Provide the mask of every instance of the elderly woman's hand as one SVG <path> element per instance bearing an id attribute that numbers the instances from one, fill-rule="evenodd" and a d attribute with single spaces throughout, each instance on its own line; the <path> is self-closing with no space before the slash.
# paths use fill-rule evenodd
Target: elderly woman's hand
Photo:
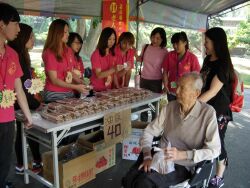
<path id="1" fill-rule="evenodd" d="M 175 161 L 180 160 L 185 160 L 187 159 L 187 155 L 186 151 L 181 151 L 174 147 L 170 147 L 172 148 L 168 148 L 164 149 L 165 160 Z"/>
<path id="2" fill-rule="evenodd" d="M 142 167 L 145 172 L 150 172 L 150 167 L 152 162 L 152 158 L 148 158 L 150 159 L 145 159 L 139 167 L 138 170 L 142 169 Z"/>

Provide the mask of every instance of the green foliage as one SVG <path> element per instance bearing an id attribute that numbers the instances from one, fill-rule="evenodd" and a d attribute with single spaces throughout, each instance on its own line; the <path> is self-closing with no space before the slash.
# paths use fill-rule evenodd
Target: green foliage
<path id="1" fill-rule="evenodd" d="M 185 29 L 181 28 L 174 28 L 166 26 L 161 25 L 157 25 L 148 23 L 140 23 L 139 28 L 139 49 L 141 48 L 143 44 L 150 43 L 150 35 L 153 29 L 157 27 L 162 27 L 165 29 L 167 37 L 167 47 L 168 49 L 172 49 L 171 38 L 174 33 L 182 31 L 186 32 L 187 35 L 189 40 L 189 44 L 190 50 L 196 52 L 200 52 L 201 50 L 201 37 L 202 33 L 198 31 Z M 136 22 L 131 22 L 130 25 L 130 30 L 134 35 L 136 38 Z"/>
<path id="2" fill-rule="evenodd" d="M 92 21 L 92 25 L 94 29 L 98 26 L 98 24 L 102 22 L 102 21 L 101 17 L 94 17 Z"/>
<path id="3" fill-rule="evenodd" d="M 44 44 L 47 37 L 48 30 L 51 22 L 52 22 L 54 18 L 50 18 L 39 16 L 27 16 L 21 15 L 21 22 L 31 26 L 33 29 L 33 33 L 35 34 L 36 40 L 36 45 L 42 45 Z"/>
<path id="4" fill-rule="evenodd" d="M 38 78 L 40 78 L 45 84 L 45 81 L 46 77 L 45 72 L 43 68 L 35 68 L 35 72 Z"/>
<path id="5" fill-rule="evenodd" d="M 242 46 L 249 50 L 250 46 L 250 19 L 246 20 L 248 21 L 244 21 L 240 22 L 239 26 L 236 33 L 235 38 L 236 43 L 240 46 Z"/>
<path id="6" fill-rule="evenodd" d="M 37 34 L 44 33 L 42 32 L 47 32 L 50 24 L 53 20 L 53 18 L 49 18 L 40 16 L 25 16 L 21 15 L 21 22 L 24 23 L 28 24 L 29 25 L 33 28 L 33 32 Z"/>
<path id="7" fill-rule="evenodd" d="M 226 27 L 224 27 L 225 30 L 227 34 L 228 39 L 228 43 L 229 49 L 234 50 L 234 48 L 239 48 L 246 49 L 247 53 L 250 54 L 250 14 L 249 9 L 250 11 L 250 6 L 241 9 L 235 10 L 226 14 L 223 14 L 219 16 L 213 18 L 209 20 L 209 26 L 212 27 L 223 27 L 223 22 L 221 19 L 222 17 L 226 17 L 241 18 L 240 13 L 241 13 L 247 16 L 248 18 L 247 20 L 243 21 L 240 22 L 235 29 L 233 28 L 226 29 Z"/>
<path id="8" fill-rule="evenodd" d="M 250 75 L 249 74 L 245 74 L 241 73 L 240 75 L 242 80 L 243 80 L 244 84 L 245 87 L 250 88 Z"/>
<path id="9" fill-rule="evenodd" d="M 36 43 L 36 45 L 43 45 L 44 44 L 47 37 L 47 32 L 44 32 L 40 33 L 35 33 Z"/>
<path id="10" fill-rule="evenodd" d="M 70 27 L 69 30 L 72 31 L 76 31 L 77 29 L 77 19 L 69 19 L 68 22 Z"/>
<path id="11" fill-rule="evenodd" d="M 213 18 L 209 20 L 209 28 L 213 27 L 217 27 L 222 25 L 223 23 L 223 22 L 220 17 L 213 17 Z"/>

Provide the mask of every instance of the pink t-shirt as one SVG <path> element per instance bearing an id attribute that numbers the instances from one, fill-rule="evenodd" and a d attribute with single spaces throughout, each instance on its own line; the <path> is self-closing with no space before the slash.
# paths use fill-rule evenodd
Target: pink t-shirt
<path id="1" fill-rule="evenodd" d="M 134 68 L 134 62 L 135 50 L 131 49 L 130 49 L 124 54 L 122 54 L 122 52 L 119 46 L 116 46 L 115 50 L 115 54 L 117 58 L 116 59 L 116 65 L 123 65 L 125 62 L 130 65 L 131 68 Z"/>
<path id="2" fill-rule="evenodd" d="M 179 77 L 180 78 L 183 74 L 194 71 L 200 72 L 200 65 L 197 58 L 194 54 L 187 50 L 185 55 L 180 62 L 179 60 L 178 62 L 178 56 L 175 50 L 168 53 L 165 59 L 162 68 L 167 72 L 168 78 L 168 87 L 169 91 L 175 93 L 176 91 L 176 83 Z"/>
<path id="3" fill-rule="evenodd" d="M 15 81 L 16 79 L 21 77 L 23 74 L 19 61 L 18 54 L 11 48 L 7 45 L 5 45 L 5 53 L 3 57 L 0 57 L 0 91 L 4 90 L 4 84 L 6 85 L 6 89 L 13 90 L 14 90 L 15 86 L 14 88 Z M 14 106 L 12 106 L 8 108 L 1 108 L 0 106 L 0 123 L 3 123 L 12 121 L 15 119 Z"/>
<path id="4" fill-rule="evenodd" d="M 60 87 L 53 84 L 52 83 L 49 78 L 48 75 L 48 71 L 56 71 L 57 73 L 57 78 L 61 80 L 65 81 L 66 76 L 68 71 L 72 71 L 73 67 L 76 63 L 75 64 L 75 59 L 73 53 L 73 52 L 70 48 L 66 47 L 63 54 L 62 60 L 60 61 L 57 60 L 55 54 L 49 49 L 47 49 L 43 52 L 42 57 L 43 60 L 45 65 L 45 69 L 46 79 L 45 88 L 47 91 L 62 92 L 68 92 L 72 91 L 72 89 Z"/>
<path id="5" fill-rule="evenodd" d="M 98 79 L 95 72 L 97 68 L 98 69 L 101 69 L 101 71 L 106 71 L 108 70 L 115 65 L 116 57 L 117 56 L 113 56 L 110 54 L 107 55 L 102 57 L 99 52 L 99 49 L 97 49 L 92 53 L 91 57 L 92 71 L 92 75 L 90 79 L 94 90 L 97 91 L 103 91 L 107 89 L 111 89 L 111 85 L 107 86 L 105 86 L 105 82 L 107 78 Z M 112 76 L 113 78 L 113 75 Z"/>
<path id="6" fill-rule="evenodd" d="M 80 71 L 81 73 L 81 77 L 84 73 L 84 67 L 83 62 L 81 58 L 79 58 L 79 61 L 76 57 L 75 60 L 74 68 Z"/>
<path id="7" fill-rule="evenodd" d="M 116 65 L 124 65 L 124 63 L 127 63 L 130 67 L 132 70 L 134 67 L 134 62 L 135 50 L 133 49 L 129 49 L 124 55 L 122 52 L 119 46 L 116 46 L 115 50 L 115 54 L 117 58 L 116 59 Z M 118 78 L 119 85 L 123 84 L 122 83 L 122 77 Z"/>
<path id="8" fill-rule="evenodd" d="M 143 61 L 142 78 L 150 80 L 158 80 L 162 79 L 162 64 L 165 57 L 167 53 L 167 49 L 166 48 L 154 47 L 151 45 L 149 45 L 144 53 Z M 144 49 L 145 45 L 143 48 Z M 143 53 L 143 50 L 142 51 Z"/>

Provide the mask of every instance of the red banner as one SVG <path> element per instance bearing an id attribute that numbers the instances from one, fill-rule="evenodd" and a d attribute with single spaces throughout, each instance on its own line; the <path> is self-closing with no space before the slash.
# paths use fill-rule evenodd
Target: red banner
<path id="1" fill-rule="evenodd" d="M 109 27 L 111 27 L 115 29 L 117 33 L 117 34 L 119 37 L 121 33 L 125 31 L 128 31 L 128 5 L 127 0 L 103 0 L 103 9 L 102 24 L 102 28 Z"/>

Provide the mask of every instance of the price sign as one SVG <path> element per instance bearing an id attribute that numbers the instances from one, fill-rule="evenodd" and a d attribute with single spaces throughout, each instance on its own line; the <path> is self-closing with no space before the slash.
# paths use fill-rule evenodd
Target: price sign
<path id="1" fill-rule="evenodd" d="M 118 112 L 113 112 L 108 114 L 104 116 L 104 137 L 105 143 L 110 144 L 114 144 L 119 142 L 122 141 L 125 135 L 129 134 L 129 129 L 131 132 L 131 119 L 130 121 L 131 114 L 131 110 L 129 109 L 130 110 L 125 110 Z"/>
<path id="2" fill-rule="evenodd" d="M 127 109 L 129 110 L 124 110 L 122 113 L 122 122 L 125 124 L 122 130 L 122 135 L 123 139 L 127 138 L 131 133 L 132 129 L 131 124 L 131 109 Z"/>

